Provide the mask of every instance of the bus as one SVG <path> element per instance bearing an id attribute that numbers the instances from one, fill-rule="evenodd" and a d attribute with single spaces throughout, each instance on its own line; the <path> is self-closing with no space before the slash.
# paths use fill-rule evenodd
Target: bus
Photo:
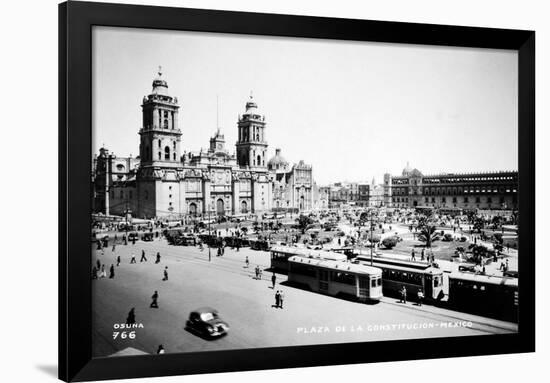
<path id="1" fill-rule="evenodd" d="M 291 257 L 296 255 L 304 257 L 341 261 L 346 261 L 347 257 L 346 255 L 334 252 L 322 250 L 317 250 L 287 246 L 272 246 L 270 250 L 271 254 L 271 269 L 285 272 L 288 271 L 288 259 Z"/>
<path id="2" fill-rule="evenodd" d="M 315 292 L 345 298 L 351 298 L 355 300 L 376 302 L 380 300 L 382 296 L 382 271 L 381 269 L 360 264 L 354 264 L 346 261 L 330 260 L 318 258 L 312 258 L 300 256 L 293 256 L 288 259 L 288 283 L 292 285 L 303 287 Z"/>
<path id="3" fill-rule="evenodd" d="M 440 300 L 444 297 L 443 288 L 443 271 L 425 262 L 419 262 L 388 258 L 384 258 L 377 256 L 372 259 L 372 265 L 370 256 L 359 255 L 351 261 L 359 264 L 370 265 L 382 269 L 383 285 L 382 293 L 386 296 L 400 297 L 402 287 L 405 286 L 408 296 L 416 299 L 418 291 L 422 289 L 425 301 L 431 301 Z"/>
<path id="4" fill-rule="evenodd" d="M 518 297 L 518 279 L 513 277 L 506 276 L 488 275 L 479 273 L 463 272 L 454 272 L 449 275 L 449 296 L 448 303 L 449 307 L 457 310 L 504 320 L 518 322 L 518 310 L 519 304 Z"/>

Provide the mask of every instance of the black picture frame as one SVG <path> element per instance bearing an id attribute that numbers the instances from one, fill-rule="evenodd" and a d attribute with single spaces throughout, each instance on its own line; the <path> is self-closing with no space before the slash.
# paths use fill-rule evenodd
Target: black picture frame
<path id="1" fill-rule="evenodd" d="M 80 381 L 283 368 L 482 355 L 533 352 L 535 348 L 535 33 L 531 31 L 437 25 L 253 13 L 69 1 L 59 4 L 59 378 L 66 381 Z M 92 80 L 92 26 L 114 26 L 118 27 L 296 37 L 467 47 L 508 49 L 518 51 L 518 75 L 519 215 L 521 229 L 520 252 L 530 256 L 519 258 L 519 298 L 520 304 L 518 333 L 485 337 L 459 337 L 389 341 L 363 343 L 267 348 L 260 353 L 253 349 L 149 356 L 132 356 L 112 358 L 92 358 L 92 293 L 90 279 L 91 184 Z"/>

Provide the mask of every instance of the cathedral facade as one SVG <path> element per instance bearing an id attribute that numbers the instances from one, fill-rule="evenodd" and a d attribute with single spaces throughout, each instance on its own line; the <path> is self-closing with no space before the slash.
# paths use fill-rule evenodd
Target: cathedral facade
<path id="1" fill-rule="evenodd" d="M 182 152 L 182 132 L 178 123 L 179 100 L 169 95 L 167 83 L 159 70 L 158 78 L 154 79 L 152 93 L 142 99 L 142 127 L 139 131 L 140 141 L 138 158 L 117 157 L 103 147 L 95 157 L 92 172 L 94 195 L 93 208 L 96 213 L 121 216 L 127 214 L 142 218 L 165 217 L 181 218 L 185 216 L 232 215 L 265 212 L 278 208 L 305 210 L 311 209 L 316 205 L 312 169 L 302 161 L 294 166 L 277 169 L 272 165 L 280 151 L 270 161 L 266 161 L 268 148 L 265 134 L 266 120 L 251 96 L 237 122 L 238 136 L 235 155 L 226 150 L 225 139 L 219 128 L 210 139 L 209 149 L 196 152 Z"/>

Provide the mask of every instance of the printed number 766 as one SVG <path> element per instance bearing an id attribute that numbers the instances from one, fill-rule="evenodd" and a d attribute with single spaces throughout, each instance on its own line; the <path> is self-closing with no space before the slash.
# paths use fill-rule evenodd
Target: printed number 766
<path id="1" fill-rule="evenodd" d="M 125 338 L 134 339 L 136 338 L 136 334 L 135 331 L 128 332 L 124 331 L 125 332 L 113 332 L 113 339 L 117 339 L 120 336 L 121 339 L 127 339 Z"/>

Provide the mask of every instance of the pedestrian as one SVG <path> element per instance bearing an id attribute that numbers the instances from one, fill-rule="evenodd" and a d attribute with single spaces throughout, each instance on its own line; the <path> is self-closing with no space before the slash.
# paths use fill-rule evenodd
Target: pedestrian
<path id="1" fill-rule="evenodd" d="M 407 297 L 407 293 L 406 288 L 403 284 L 401 291 L 401 295 L 402 301 L 405 305 L 407 303 L 406 299 Z"/>
<path id="2" fill-rule="evenodd" d="M 132 235 L 132 245 L 135 245 L 136 239 L 136 235 Z"/>
<path id="3" fill-rule="evenodd" d="M 259 275 L 259 266 L 256 266 L 255 271 L 255 278 L 258 279 Z"/>
<path id="4" fill-rule="evenodd" d="M 114 269 L 114 265 L 112 264 L 111 263 L 110 270 L 109 279 L 114 279 L 115 275 Z"/>
<path id="5" fill-rule="evenodd" d="M 278 290 L 275 295 L 275 307 L 278 308 L 280 307 L 280 291 Z"/>
<path id="6" fill-rule="evenodd" d="M 156 264 L 160 263 L 161 258 L 160 253 L 161 252 L 157 252 L 156 256 L 156 260 L 155 262 Z"/>
<path id="7" fill-rule="evenodd" d="M 98 279 L 98 278 L 97 274 L 98 270 L 95 266 L 93 266 L 92 273 L 92 279 Z"/>
<path id="8" fill-rule="evenodd" d="M 246 268 L 250 267 L 249 266 L 249 259 L 247 255 L 245 261 Z"/>
<path id="9" fill-rule="evenodd" d="M 136 263 L 136 259 L 135 254 L 132 254 L 132 255 L 131 259 L 130 264 L 134 264 Z"/>
<path id="10" fill-rule="evenodd" d="M 164 348 L 162 344 L 161 343 L 158 347 L 157 352 L 157 354 L 164 354 L 165 352 Z"/>
<path id="11" fill-rule="evenodd" d="M 271 278 L 272 284 L 272 288 L 274 289 L 276 282 L 276 277 L 275 273 L 273 273 Z"/>
<path id="12" fill-rule="evenodd" d="M 145 251 L 142 249 L 141 257 L 140 259 L 140 263 L 144 261 L 147 262 L 147 259 L 145 255 Z"/>
<path id="13" fill-rule="evenodd" d="M 118 256 L 117 257 L 117 267 L 120 265 L 121 259 L 120 255 Z"/>
<path id="14" fill-rule="evenodd" d="M 152 308 L 159 308 L 158 303 L 158 296 L 159 296 L 157 291 L 155 289 L 155 291 L 151 298 L 152 298 L 152 302 L 150 306 Z"/>
<path id="15" fill-rule="evenodd" d="M 116 244 L 118 240 L 117 234 L 115 234 L 114 239 L 114 244 Z"/>
<path id="16" fill-rule="evenodd" d="M 422 302 L 424 298 L 424 294 L 422 288 L 419 288 L 418 293 L 417 291 L 418 302 L 418 306 L 422 306 Z"/>
<path id="17" fill-rule="evenodd" d="M 262 270 L 258 265 L 258 276 L 261 281 L 262 278 Z"/>
<path id="18" fill-rule="evenodd" d="M 168 279 L 168 270 L 167 272 L 168 267 L 166 266 L 165 265 L 164 274 L 163 281 L 167 281 Z"/>
<path id="19" fill-rule="evenodd" d="M 135 308 L 132 308 L 129 312 L 126 320 L 126 324 L 131 325 L 136 323 L 135 314 Z"/>
<path id="20" fill-rule="evenodd" d="M 279 294 L 279 300 L 280 308 L 283 309 L 284 295 L 282 289 Z"/>
<path id="21" fill-rule="evenodd" d="M 424 261 L 425 259 L 425 248 L 422 248 L 421 253 L 421 261 Z"/>
<path id="22" fill-rule="evenodd" d="M 413 248 L 411 252 L 411 261 L 415 261 L 415 249 Z"/>
<path id="23" fill-rule="evenodd" d="M 103 264 L 101 268 L 100 278 L 106 278 L 107 275 L 105 269 L 105 265 Z"/>

